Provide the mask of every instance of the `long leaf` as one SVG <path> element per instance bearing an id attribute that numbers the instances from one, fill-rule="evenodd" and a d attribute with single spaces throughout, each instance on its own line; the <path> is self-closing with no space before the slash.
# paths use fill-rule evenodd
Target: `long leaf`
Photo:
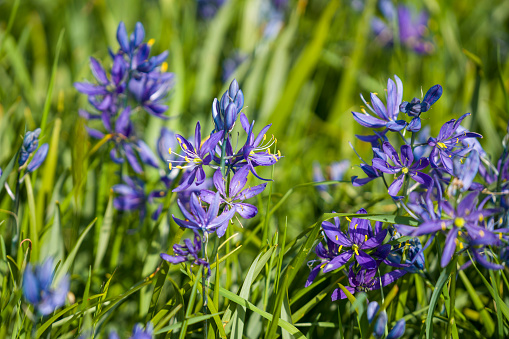
<path id="1" fill-rule="evenodd" d="M 63 263 L 59 268 L 55 276 L 55 281 L 58 285 L 58 283 L 69 270 L 74 261 L 75 258 L 80 247 L 86 236 L 95 223 L 97 219 L 96 217 L 85 229 L 81 234 L 76 243 L 74 247 L 69 254 L 66 259 Z"/>

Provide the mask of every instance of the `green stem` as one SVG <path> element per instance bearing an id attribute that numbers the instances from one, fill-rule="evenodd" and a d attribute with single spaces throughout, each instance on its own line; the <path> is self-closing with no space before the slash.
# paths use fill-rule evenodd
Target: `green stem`
<path id="1" fill-rule="evenodd" d="M 226 153 L 226 149 L 227 133 L 226 136 L 223 140 L 221 150 L 221 157 L 220 164 L 221 172 L 224 178 L 226 176 L 225 161 Z"/>
<path id="2" fill-rule="evenodd" d="M 452 269 L 451 273 L 450 294 L 449 319 L 447 325 L 447 334 L 446 338 L 451 338 L 452 330 L 454 326 L 455 320 L 455 302 L 456 288 L 456 284 L 457 278 L 456 280 L 457 264 L 457 257 L 456 257 L 451 261 Z"/>

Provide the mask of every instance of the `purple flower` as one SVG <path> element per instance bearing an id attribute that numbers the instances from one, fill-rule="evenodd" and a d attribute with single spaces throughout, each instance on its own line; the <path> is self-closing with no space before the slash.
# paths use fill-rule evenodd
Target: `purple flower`
<path id="1" fill-rule="evenodd" d="M 375 301 L 373 301 L 368 304 L 367 311 L 367 317 L 370 324 L 376 319 L 373 335 L 378 338 L 382 337 L 385 332 L 385 330 L 387 323 L 387 315 L 385 311 L 381 311 L 376 318 L 378 312 L 380 308 L 378 303 Z M 387 338 L 396 339 L 400 337 L 404 334 L 405 326 L 405 319 L 400 319 L 393 328 L 388 334 Z"/>
<path id="2" fill-rule="evenodd" d="M 313 264 L 317 261 L 320 263 L 311 270 L 306 282 L 305 287 L 309 287 L 312 283 L 320 271 L 331 261 L 338 255 L 339 245 L 333 242 L 327 237 L 325 237 L 327 247 L 324 246 L 322 242 L 318 243 L 315 248 L 315 252 L 319 259 L 320 260 L 313 260 L 308 263 L 308 266 L 312 267 Z"/>
<path id="3" fill-rule="evenodd" d="M 353 269 L 354 265 L 353 262 L 350 266 L 348 277 L 350 286 L 346 286 L 346 289 L 353 294 L 357 292 L 365 292 L 373 290 L 377 290 L 394 282 L 408 272 L 402 270 L 395 270 L 387 273 L 379 277 L 375 277 L 378 268 L 370 269 L 365 269 L 361 267 L 357 272 Z M 332 301 L 346 298 L 346 294 L 340 289 L 335 289 L 332 294 Z"/>
<path id="4" fill-rule="evenodd" d="M 220 201 L 220 193 L 217 192 L 207 211 L 203 208 L 199 199 L 194 193 L 191 194 L 190 205 L 190 211 L 192 212 L 187 211 L 180 200 L 178 200 L 178 204 L 186 220 L 179 219 L 172 215 L 173 218 L 178 225 L 185 228 L 188 228 L 206 233 L 212 233 L 226 222 L 232 219 L 236 211 L 236 209 L 226 210 L 218 216 Z"/>
<path id="5" fill-rule="evenodd" d="M 175 78 L 173 73 L 161 73 L 158 71 L 153 71 L 146 74 L 142 74 L 137 78 L 132 78 L 129 83 L 128 87 L 133 96 L 149 114 L 164 119 L 169 119 L 163 114 L 168 110 L 168 106 L 163 104 L 162 103 L 171 89 L 173 88 Z"/>
<path id="6" fill-rule="evenodd" d="M 49 144 L 45 143 L 37 150 L 27 167 L 27 170 L 29 173 L 34 171 L 40 167 L 45 160 L 47 156 L 49 148 Z"/>
<path id="7" fill-rule="evenodd" d="M 453 119 L 445 123 L 442 127 L 437 138 L 430 137 L 427 143 L 433 148 L 431 151 L 429 158 L 432 167 L 438 168 L 441 163 L 445 171 L 452 175 L 453 173 L 453 165 L 452 156 L 462 155 L 466 152 L 461 142 L 461 141 L 467 138 L 482 138 L 481 134 L 466 131 L 458 133 L 456 131 L 464 118 L 471 114 L 467 113 L 462 116 L 457 120 Z M 460 148 L 462 150 L 457 152 L 456 148 Z"/>
<path id="8" fill-rule="evenodd" d="M 256 207 L 250 204 L 244 203 L 243 201 L 259 194 L 266 188 L 266 183 L 244 189 L 247 182 L 247 177 L 249 173 L 248 165 L 246 165 L 236 172 L 231 179 L 228 192 L 226 192 L 225 184 L 225 180 L 222 175 L 220 169 L 217 169 L 213 176 L 213 182 L 215 187 L 220 195 L 220 204 L 225 204 L 225 210 L 234 210 L 245 219 L 249 219 L 255 216 L 258 211 Z M 215 192 L 205 189 L 200 192 L 200 198 L 207 203 L 212 204 L 216 194 Z M 223 237 L 229 222 L 227 221 L 216 230 L 218 237 Z"/>
<path id="9" fill-rule="evenodd" d="M 220 131 L 213 133 L 202 145 L 201 140 L 201 127 L 199 122 L 196 123 L 194 145 L 186 139 L 177 133 L 176 138 L 185 155 L 181 155 L 168 151 L 183 160 L 170 160 L 170 170 L 173 164 L 177 164 L 175 167 L 179 169 L 188 169 L 190 173 L 187 180 L 172 191 L 174 192 L 179 192 L 189 188 L 196 178 L 196 184 L 199 185 L 205 181 L 206 177 L 203 168 L 204 165 L 209 165 L 213 157 L 209 153 L 214 149 L 219 141 L 222 137 L 224 132 Z"/>
<path id="10" fill-rule="evenodd" d="M 189 262 L 195 265 L 202 265 L 208 267 L 208 274 L 210 274 L 210 267 L 208 262 L 203 259 L 199 257 L 202 247 L 202 241 L 199 235 L 196 232 L 194 235 L 194 242 L 189 239 L 184 239 L 184 245 L 180 245 L 176 244 L 173 247 L 174 254 L 170 255 L 165 253 L 161 253 L 160 255 L 162 259 L 167 261 L 172 264 L 176 264 L 185 262 Z"/>
<path id="11" fill-rule="evenodd" d="M 441 266 L 444 267 L 449 263 L 458 245 L 461 249 L 465 246 L 456 238 L 461 237 L 475 245 L 492 244 L 498 241 L 498 237 L 492 232 L 485 228 L 478 225 L 485 218 L 497 212 L 497 210 L 491 209 L 483 209 L 476 207 L 479 192 L 477 191 L 469 194 L 459 202 L 455 210 L 446 200 L 441 203 L 444 212 L 448 215 L 448 219 L 429 220 L 421 224 L 413 233 L 414 236 L 438 232 L 438 231 L 447 232 L 447 236 L 441 261 Z M 465 232 L 467 232 L 469 238 L 465 238 Z"/>
<path id="12" fill-rule="evenodd" d="M 166 196 L 166 192 L 162 190 L 155 190 L 149 193 L 148 197 L 145 193 L 145 185 L 143 181 L 135 177 L 124 176 L 122 177 L 124 184 L 118 184 L 113 186 L 112 189 L 117 194 L 113 202 L 115 209 L 125 211 L 134 211 L 138 210 L 140 214 L 140 220 L 144 220 L 147 210 L 147 203 L 154 203 L 154 199 L 161 198 Z M 159 207 L 152 216 L 152 220 L 156 220 L 161 212 Z"/>
<path id="13" fill-rule="evenodd" d="M 154 330 L 153 325 L 150 321 L 145 328 L 146 329 L 143 329 L 143 325 L 139 323 L 134 326 L 132 336 L 128 339 L 150 339 L 154 338 L 154 334 L 153 332 Z"/>
<path id="14" fill-rule="evenodd" d="M 441 85 L 438 84 L 431 87 L 426 93 L 422 102 L 418 98 L 414 98 L 411 102 L 404 101 L 400 106 L 400 111 L 406 114 L 411 117 L 418 117 L 421 113 L 426 112 L 430 109 L 433 104 L 441 97 L 443 90 Z"/>
<path id="15" fill-rule="evenodd" d="M 434 48 L 433 44 L 425 40 L 425 34 L 427 30 L 427 26 L 428 16 L 426 12 L 422 11 L 414 14 L 408 7 L 402 5 L 398 7 L 397 12 L 391 1 L 379 1 L 380 9 L 385 18 L 392 23 L 397 13 L 397 18 L 399 37 L 399 41 L 406 47 L 413 50 L 417 53 L 422 54 L 428 54 L 432 52 Z M 390 46 L 394 44 L 393 31 L 391 26 L 378 17 L 374 17 L 371 22 L 372 28 L 378 39 L 382 44 Z"/>
<path id="16" fill-rule="evenodd" d="M 27 265 L 24 273 L 22 285 L 23 295 L 28 302 L 33 305 L 36 312 L 41 315 L 46 315 L 50 314 L 60 307 L 64 305 L 69 288 L 70 283 L 68 275 L 65 275 L 57 285 L 52 287 L 54 267 L 52 258 L 48 258 L 42 265 L 38 265 L 34 267 L 30 264 Z"/>
<path id="17" fill-rule="evenodd" d="M 271 146 L 276 143 L 274 136 L 265 144 L 261 144 L 266 138 L 266 133 L 272 124 L 265 126 L 255 138 L 253 130 L 254 124 L 254 120 L 250 125 L 247 118 L 244 113 L 240 113 L 240 120 L 243 128 L 246 132 L 248 134 L 246 143 L 238 153 L 243 156 L 232 164 L 238 167 L 247 164 L 252 174 L 262 180 L 269 180 L 260 177 L 256 172 L 254 167 L 259 166 L 270 166 L 276 163 L 281 157 L 280 152 L 277 154 L 273 154 L 269 151 Z"/>
<path id="18" fill-rule="evenodd" d="M 413 118 L 407 127 L 407 131 L 415 132 L 419 131 L 421 127 L 421 122 L 420 117 L 421 113 L 426 112 L 430 109 L 433 104 L 441 97 L 442 93 L 442 87 L 438 84 L 431 87 L 426 93 L 422 102 L 422 104 L 418 98 L 414 98 L 411 102 L 403 102 L 400 106 L 400 111 L 407 114 L 409 116 Z"/>
<path id="19" fill-rule="evenodd" d="M 470 189 L 476 189 L 481 190 L 484 188 L 482 185 L 474 183 L 473 181 L 478 172 L 480 163 L 480 159 L 479 154 L 474 148 L 466 158 L 459 157 L 455 157 L 453 163 L 453 167 L 454 177 L 451 182 L 449 195 L 454 196 L 456 192 L 456 189 L 459 189 L 462 193 Z"/>
<path id="20" fill-rule="evenodd" d="M 326 273 L 339 268 L 345 264 L 354 256 L 360 266 L 367 268 L 373 268 L 377 266 L 375 260 L 364 251 L 375 249 L 381 246 L 387 234 L 387 230 L 381 230 L 382 223 L 376 222 L 374 233 L 370 221 L 365 219 L 353 218 L 350 222 L 347 235 L 341 231 L 339 219 L 336 217 L 333 224 L 327 221 L 322 222 L 322 227 L 326 237 L 332 242 L 339 246 L 336 256 L 324 267 L 323 272 Z M 367 214 L 366 210 L 361 209 L 356 213 L 363 214 Z M 350 250 L 341 253 L 343 247 Z"/>
<path id="21" fill-rule="evenodd" d="M 230 84 L 229 88 L 223 95 L 220 101 L 215 98 L 212 105 L 212 114 L 215 125 L 215 131 L 224 131 L 225 135 L 233 129 L 238 115 L 242 109 L 244 104 L 244 96 L 236 79 L 234 79 Z"/>
<path id="22" fill-rule="evenodd" d="M 395 74 L 396 85 L 392 79 L 388 79 L 387 88 L 387 106 L 385 106 L 375 93 L 371 93 L 371 99 L 372 105 L 368 104 L 361 94 L 361 98 L 368 109 L 378 117 L 374 117 L 362 109 L 363 113 L 352 112 L 354 119 L 363 126 L 370 128 L 378 128 L 385 127 L 392 131 L 401 131 L 408 124 L 403 120 L 397 120 L 399 112 L 399 107 L 401 103 L 403 94 L 403 85 L 400 79 Z"/>
<path id="23" fill-rule="evenodd" d="M 394 163 L 394 167 L 382 159 L 378 158 L 373 159 L 373 167 L 385 173 L 396 174 L 401 172 L 402 173 L 389 187 L 388 192 L 392 197 L 396 197 L 398 193 L 401 189 L 406 175 L 410 176 L 412 179 L 428 188 L 432 185 L 432 178 L 427 174 L 420 172 L 429 165 L 429 161 L 425 158 L 420 158 L 414 165 L 414 157 L 412 149 L 409 145 L 405 145 L 401 146 L 401 158 L 389 142 L 384 142 L 382 147 L 385 154 Z"/>
<path id="24" fill-rule="evenodd" d="M 398 247 L 391 251 L 386 259 L 391 263 L 387 263 L 390 265 L 396 267 L 405 268 L 403 269 L 410 273 L 415 273 L 424 269 L 425 259 L 423 251 L 421 241 L 417 238 L 413 238 L 404 243 L 400 243 Z M 393 237 L 392 239 L 398 239 Z"/>

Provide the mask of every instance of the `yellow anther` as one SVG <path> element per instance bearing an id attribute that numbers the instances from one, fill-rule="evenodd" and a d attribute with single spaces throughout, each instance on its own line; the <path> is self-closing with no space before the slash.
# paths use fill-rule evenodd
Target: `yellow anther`
<path id="1" fill-rule="evenodd" d="M 366 234 L 365 237 L 365 243 L 368 239 L 367 235 Z"/>
<path id="2" fill-rule="evenodd" d="M 363 108 L 360 110 L 365 114 L 367 114 L 366 110 Z"/>
<path id="3" fill-rule="evenodd" d="M 335 237 L 336 242 L 337 241 L 339 240 L 338 235 L 335 236 Z"/>
<path id="4" fill-rule="evenodd" d="M 267 153 L 270 154 L 271 154 L 270 148 L 267 148 Z"/>
<path id="5" fill-rule="evenodd" d="M 482 214 L 480 214 L 478 219 L 480 223 L 481 222 L 485 219 L 484 218 Z"/>
<path id="6" fill-rule="evenodd" d="M 351 219 L 349 217 L 345 217 L 345 219 L 349 222 L 351 222 Z"/>
<path id="7" fill-rule="evenodd" d="M 188 157 L 186 156 L 185 155 L 184 160 L 189 163 L 190 161 Z"/>
<path id="8" fill-rule="evenodd" d="M 480 230 L 479 233 L 481 237 L 484 237 L 485 235 L 484 231 L 482 230 Z"/>
<path id="9" fill-rule="evenodd" d="M 407 167 L 403 167 L 402 170 L 403 173 L 406 174 L 410 171 L 409 170 Z"/>
<path id="10" fill-rule="evenodd" d="M 165 194 L 166 193 L 162 191 L 158 194 L 161 196 L 164 196 Z"/>
<path id="11" fill-rule="evenodd" d="M 502 216 L 499 220 L 499 223 L 502 224 L 503 223 L 503 219 Z"/>
<path id="12" fill-rule="evenodd" d="M 274 138 L 276 145 L 277 143 L 277 138 Z"/>
<path id="13" fill-rule="evenodd" d="M 281 157 L 281 153 L 279 149 L 277 152 L 277 153 L 279 157 Z"/>
<path id="14" fill-rule="evenodd" d="M 168 153 L 171 154 L 172 154 L 172 150 L 171 146 L 168 150 Z"/>
<path id="15" fill-rule="evenodd" d="M 438 142 L 437 145 L 438 147 L 444 149 L 448 147 L 444 144 L 446 143 L 440 142 Z"/>
<path id="16" fill-rule="evenodd" d="M 172 163 L 169 163 L 169 170 L 172 170 Z"/>
<path id="17" fill-rule="evenodd" d="M 274 155 L 272 155 L 276 162 L 278 161 L 278 158 Z"/>
<path id="18" fill-rule="evenodd" d="M 359 224 L 355 224 L 354 229 L 357 229 L 358 225 Z"/>
<path id="19" fill-rule="evenodd" d="M 340 253 L 342 249 L 343 245 L 341 245 L 340 247 L 339 245 L 338 252 L 339 253 Z"/>
<path id="20" fill-rule="evenodd" d="M 183 169 L 182 166 L 179 165 L 175 167 L 178 169 Z"/>
<path id="21" fill-rule="evenodd" d="M 458 236 L 461 236 L 462 234 L 462 232 L 460 231 L 458 231 Z"/>
<path id="22" fill-rule="evenodd" d="M 459 241 L 456 237 L 455 242 L 457 246 L 459 243 Z"/>
<path id="23" fill-rule="evenodd" d="M 168 64 L 167 62 L 163 62 L 161 66 L 161 70 L 162 72 L 166 72 L 168 69 Z"/>
<path id="24" fill-rule="evenodd" d="M 151 38 L 153 39 L 150 39 L 147 43 L 147 44 L 150 48 L 155 42 L 155 39 Z"/>
<path id="25" fill-rule="evenodd" d="M 252 151 L 248 154 L 251 155 L 255 155 L 255 153 L 256 152 Z"/>
<path id="26" fill-rule="evenodd" d="M 461 242 L 459 243 L 460 249 L 463 249 L 464 247 L 463 243 Z"/>
<path id="27" fill-rule="evenodd" d="M 460 217 L 461 218 L 456 218 L 454 221 L 455 226 L 459 227 L 463 227 L 465 224 L 465 219 L 464 219 Z"/>
<path id="28" fill-rule="evenodd" d="M 378 95 L 378 93 L 374 92 L 371 94 Z"/>
<path id="29" fill-rule="evenodd" d="M 264 142 L 266 139 L 266 134 L 264 134 L 263 139 Z"/>
<path id="30" fill-rule="evenodd" d="M 502 239 L 502 233 L 499 233 L 499 239 Z"/>
<path id="31" fill-rule="evenodd" d="M 441 224 L 441 228 L 444 232 L 446 230 L 446 226 L 445 222 L 442 222 Z"/>
<path id="32" fill-rule="evenodd" d="M 202 159 L 200 158 L 194 158 L 193 161 L 195 163 L 201 163 L 202 161 Z"/>

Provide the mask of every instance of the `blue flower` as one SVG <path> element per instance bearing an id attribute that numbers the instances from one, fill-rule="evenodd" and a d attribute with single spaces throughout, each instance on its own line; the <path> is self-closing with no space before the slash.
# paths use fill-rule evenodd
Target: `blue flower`
<path id="1" fill-rule="evenodd" d="M 385 106 L 375 93 L 371 93 L 371 101 L 372 105 L 368 104 L 361 94 L 361 98 L 368 109 L 378 117 L 374 117 L 362 109 L 363 113 L 352 112 L 354 119 L 363 126 L 370 128 L 378 128 L 385 127 L 392 131 L 401 131 L 408 124 L 403 120 L 397 120 L 399 112 L 399 107 L 401 103 L 403 94 L 403 85 L 400 79 L 395 74 L 396 85 L 392 79 L 388 79 L 387 88 L 387 106 Z"/>
<path id="2" fill-rule="evenodd" d="M 182 136 L 176 133 L 176 138 L 184 154 L 184 155 L 175 154 L 170 148 L 169 153 L 176 155 L 181 160 L 169 160 L 169 165 L 170 171 L 174 165 L 177 169 L 187 169 L 190 173 L 186 181 L 185 181 L 172 191 L 175 192 L 180 192 L 191 186 L 196 178 L 196 184 L 199 185 L 205 181 L 206 177 L 203 167 L 209 165 L 212 159 L 211 153 L 225 133 L 221 130 L 210 135 L 208 139 L 202 143 L 201 130 L 201 126 L 199 122 L 197 122 L 195 130 L 194 145 Z"/>
<path id="3" fill-rule="evenodd" d="M 206 233 L 210 233 L 214 232 L 222 225 L 232 219 L 237 209 L 226 210 L 218 216 L 220 201 L 220 193 L 217 192 L 207 211 L 202 206 L 200 201 L 194 193 L 191 194 L 190 207 L 191 212 L 187 211 L 180 200 L 177 201 L 182 213 L 187 220 L 184 220 L 177 218 L 173 215 L 172 216 L 174 220 L 179 226 Z"/>
<path id="4" fill-rule="evenodd" d="M 262 193 L 266 187 L 266 183 L 244 189 L 244 188 L 247 183 L 247 177 L 249 173 L 249 169 L 247 165 L 236 172 L 231 179 L 228 192 L 226 192 L 225 182 L 220 169 L 217 169 L 213 176 L 213 182 L 216 189 L 220 196 L 220 204 L 225 204 L 225 210 L 234 210 L 242 217 L 246 219 L 252 218 L 258 213 L 258 209 L 254 206 L 243 201 Z M 200 193 L 200 198 L 207 203 L 212 204 L 216 194 L 212 191 L 204 189 Z M 226 222 L 217 229 L 217 234 L 220 238 L 223 236 L 229 223 Z"/>
<path id="5" fill-rule="evenodd" d="M 381 246 L 387 234 L 387 230 L 381 230 L 382 223 L 376 222 L 374 233 L 370 222 L 366 219 L 352 218 L 349 225 L 348 233 L 344 234 L 340 227 L 339 218 L 336 217 L 333 224 L 327 221 L 322 222 L 322 228 L 327 238 L 334 243 L 340 246 L 334 259 L 324 267 L 323 272 L 325 273 L 339 268 L 345 264 L 353 257 L 357 260 L 358 264 L 366 268 L 374 268 L 377 266 L 375 260 L 364 251 L 369 250 L 373 250 Z M 361 214 L 367 214 L 366 210 L 361 209 L 356 213 Z M 349 249 L 341 253 L 342 248 Z"/>
<path id="6" fill-rule="evenodd" d="M 407 273 L 405 270 L 395 270 L 387 273 L 379 277 L 375 277 L 378 267 L 371 269 L 361 268 L 355 271 L 353 262 L 350 266 L 348 277 L 350 286 L 345 287 L 350 293 L 365 292 L 373 290 L 377 290 L 394 282 Z M 348 296 L 340 289 L 335 289 L 332 294 L 332 301 L 339 299 L 344 299 Z"/>
<path id="7" fill-rule="evenodd" d="M 427 143 L 429 146 L 433 147 L 429 157 L 431 166 L 438 169 L 441 163 L 443 169 L 448 173 L 452 175 L 453 173 L 453 165 L 452 156 L 461 156 L 470 150 L 469 148 L 465 148 L 461 142 L 463 140 L 469 138 L 482 138 L 481 134 L 466 131 L 458 133 L 455 132 L 459 127 L 463 119 L 470 114 L 468 113 L 461 116 L 458 120 L 453 119 L 445 123 L 442 127 L 437 138 L 430 137 Z"/>
<path id="8" fill-rule="evenodd" d="M 414 157 L 411 146 L 405 145 L 401 146 L 401 158 L 389 142 L 383 142 L 383 150 L 387 158 L 391 159 L 394 164 L 394 167 L 382 159 L 378 158 L 373 159 L 373 167 L 385 173 L 396 174 L 401 172 L 402 174 L 389 186 L 388 193 L 393 197 L 397 197 L 398 192 L 400 191 L 403 185 L 404 179 L 407 175 L 414 180 L 428 188 L 432 185 L 432 178 L 427 174 L 420 172 L 429 165 L 429 161 L 425 158 L 420 158 L 414 165 Z M 408 194 L 405 191 L 404 194 Z"/>
<path id="9" fill-rule="evenodd" d="M 56 286 L 52 286 L 54 267 L 52 258 L 48 258 L 42 265 L 38 265 L 34 267 L 30 264 L 27 265 L 24 273 L 22 287 L 24 297 L 29 303 L 33 305 L 36 312 L 41 315 L 46 315 L 50 314 L 58 308 L 64 305 L 69 288 L 70 283 L 69 276 L 65 275 Z"/>
<path id="10" fill-rule="evenodd" d="M 418 98 L 414 98 L 411 102 L 403 102 L 400 106 L 400 111 L 407 114 L 409 116 L 413 118 L 407 127 L 407 131 L 415 132 L 419 131 L 421 127 L 421 122 L 420 117 L 421 113 L 426 112 L 430 109 L 433 104 L 441 97 L 442 93 L 442 87 L 438 84 L 433 86 L 427 91 L 422 102 Z"/>
<path id="11" fill-rule="evenodd" d="M 122 179 L 125 184 L 118 184 L 113 186 L 112 189 L 118 195 L 114 198 L 113 203 L 115 209 L 125 211 L 139 211 L 140 215 L 140 220 L 143 221 L 146 215 L 147 209 L 147 203 L 154 203 L 154 199 L 166 197 L 166 191 L 160 190 L 155 190 L 146 195 L 145 192 L 145 185 L 143 181 L 135 177 L 123 176 Z M 152 216 L 152 220 L 157 220 L 161 211 L 162 203 Z"/>
<path id="12" fill-rule="evenodd" d="M 242 109 L 244 104 L 244 95 L 237 82 L 235 78 L 230 84 L 229 88 L 223 95 L 219 101 L 215 98 L 212 105 L 212 114 L 215 125 L 216 131 L 225 131 L 225 134 L 230 132 L 234 126 L 238 115 Z"/>
<path id="13" fill-rule="evenodd" d="M 170 255 L 165 253 L 161 253 L 160 255 L 163 260 L 167 261 L 172 264 L 177 264 L 185 262 L 189 262 L 196 265 L 202 265 L 208 267 L 208 274 L 210 274 L 210 267 L 208 262 L 203 259 L 199 257 L 201 253 L 202 245 L 202 241 L 199 235 L 196 232 L 194 235 L 194 242 L 189 239 L 184 239 L 184 245 L 180 245 L 176 244 L 173 247 L 174 254 Z"/>
<path id="14" fill-rule="evenodd" d="M 381 311 L 378 315 L 378 310 L 380 309 L 379 304 L 375 301 L 368 303 L 367 312 L 367 317 L 370 324 L 376 319 L 373 335 L 377 338 L 381 338 L 385 332 L 385 329 L 388 321 L 386 311 Z M 391 330 L 386 338 L 395 339 L 400 338 L 404 334 L 406 321 L 401 318 Z"/>
<path id="15" fill-rule="evenodd" d="M 43 144 L 38 150 L 39 142 L 39 138 L 41 131 L 40 127 L 32 131 L 26 132 L 24 138 L 23 143 L 21 147 L 20 154 L 18 161 L 19 166 L 22 166 L 26 164 L 30 156 L 30 155 L 34 154 L 32 159 L 27 166 L 27 170 L 29 173 L 34 171 L 41 166 L 46 158 L 48 152 L 49 146 L 48 144 Z"/>

